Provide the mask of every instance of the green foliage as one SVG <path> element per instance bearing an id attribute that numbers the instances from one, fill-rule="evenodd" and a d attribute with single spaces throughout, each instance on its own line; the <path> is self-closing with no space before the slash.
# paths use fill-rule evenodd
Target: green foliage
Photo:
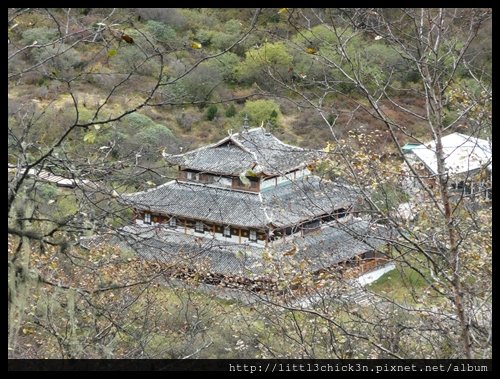
<path id="1" fill-rule="evenodd" d="M 236 114 L 237 113 L 234 104 L 230 104 L 230 105 L 227 109 L 225 113 L 225 116 L 229 118 L 234 117 Z"/>
<path id="2" fill-rule="evenodd" d="M 136 112 L 135 112 L 125 116 L 121 121 L 127 124 L 132 128 L 135 129 L 140 129 L 145 128 L 153 124 L 154 122 L 147 116 L 143 114 Z"/>
<path id="3" fill-rule="evenodd" d="M 78 210 L 78 202 L 77 198 L 74 194 L 70 193 L 62 193 L 59 197 L 57 201 L 57 211 L 54 215 L 58 218 L 66 218 L 71 215 L 74 215 Z"/>
<path id="4" fill-rule="evenodd" d="M 167 25 L 162 22 L 152 20 L 146 21 L 146 30 L 150 33 L 155 37 L 158 42 L 168 44 L 175 41 L 177 37 L 175 30 L 171 26 Z"/>
<path id="5" fill-rule="evenodd" d="M 212 14 L 208 14 L 207 12 L 202 12 L 201 9 L 184 8 L 178 10 L 180 14 L 184 17 L 185 21 L 186 21 L 187 27 L 193 30 L 199 30 L 205 28 L 213 29 L 218 22 L 216 17 Z"/>
<path id="6" fill-rule="evenodd" d="M 288 70 L 292 63 L 292 57 L 288 51 L 285 44 L 281 42 L 276 43 L 266 43 L 260 47 L 250 49 L 246 54 L 244 62 L 240 63 L 236 69 L 236 76 L 239 81 L 243 83 L 250 84 L 257 80 L 265 83 L 268 79 L 265 72 L 268 68 L 275 71 L 283 75 Z"/>
<path id="7" fill-rule="evenodd" d="M 154 146 L 160 146 L 166 144 L 168 140 L 175 138 L 170 130 L 170 129 L 163 125 L 159 124 L 152 124 L 140 132 L 136 135 L 137 141 L 140 143 L 149 145 Z"/>
<path id="8" fill-rule="evenodd" d="M 405 62 L 398 52 L 393 48 L 381 41 L 369 43 L 363 40 L 360 40 L 349 50 L 354 51 L 361 51 L 361 57 L 362 69 L 367 78 L 372 89 L 380 88 L 381 83 L 385 82 L 389 74 L 396 75 L 398 79 L 402 79 L 407 75 L 407 71 Z"/>
<path id="9" fill-rule="evenodd" d="M 43 201 L 47 202 L 47 201 L 55 199 L 59 192 L 57 188 L 52 185 L 45 183 L 40 183 L 37 189 L 38 194 Z"/>
<path id="10" fill-rule="evenodd" d="M 224 80 L 228 82 L 234 82 L 235 78 L 234 74 L 235 68 L 240 62 L 240 58 L 235 54 L 231 52 L 228 52 L 220 56 L 215 59 L 209 61 L 206 65 L 211 69 L 215 71 L 220 75 L 221 75 Z"/>
<path id="11" fill-rule="evenodd" d="M 325 25 L 321 24 L 316 26 L 315 26 L 308 30 L 301 31 L 301 33 L 297 33 L 292 39 L 292 42 L 302 47 L 313 46 L 317 48 L 335 45 L 338 41 L 338 40 L 334 32 Z M 350 35 L 352 34 L 348 29 L 344 35 Z"/>
<path id="12" fill-rule="evenodd" d="M 279 105 L 273 100 L 269 100 L 259 99 L 260 100 L 248 101 L 246 102 L 244 108 L 240 113 L 242 119 L 246 113 L 253 125 L 259 126 L 263 122 L 265 126 L 268 121 L 277 124 L 282 116 Z"/>
<path id="13" fill-rule="evenodd" d="M 241 34 L 241 23 L 236 20 L 228 20 L 224 25 L 224 31 L 217 31 L 212 34 L 211 42 L 214 47 L 220 50 L 223 50 L 228 48 L 233 44 L 240 38 Z"/>
<path id="14" fill-rule="evenodd" d="M 155 40 L 151 36 L 143 35 L 144 32 L 140 33 L 136 30 L 132 29 L 127 31 L 127 35 L 133 38 L 135 42 L 134 44 L 122 43 L 117 49 L 117 53 L 113 56 L 109 58 L 109 65 L 118 72 L 123 73 L 127 73 L 134 71 L 139 74 L 149 76 L 154 76 L 158 74 L 160 69 L 160 64 L 158 59 L 150 59 L 150 54 L 152 54 L 150 43 L 146 40 Z"/>
<path id="15" fill-rule="evenodd" d="M 241 22 L 235 19 L 227 21 L 224 25 L 224 29 L 226 33 L 234 35 L 239 34 L 241 31 Z"/>
<path id="16" fill-rule="evenodd" d="M 36 62 L 48 61 L 45 64 L 49 71 L 56 77 L 64 77 L 71 73 L 73 69 L 79 67 L 81 63 L 81 58 L 79 53 L 65 44 L 61 44 L 57 45 L 53 45 L 38 49 L 33 50 L 32 55 Z"/>
<path id="17" fill-rule="evenodd" d="M 119 155 L 127 155 L 132 151 L 141 149 L 145 153 L 153 153 L 164 147 L 171 147 L 176 144 L 176 139 L 173 133 L 167 126 L 157 123 L 149 117 L 143 114 L 135 112 L 125 117 L 114 127 L 108 129 L 99 134 L 98 142 L 102 145 L 113 139 L 116 142 Z"/>
<path id="18" fill-rule="evenodd" d="M 408 194 L 398 187 L 385 183 L 378 186 L 373 194 L 372 193 L 371 199 L 381 210 L 386 211 L 397 209 L 398 205 L 402 203 L 407 202 L 409 198 Z"/>
<path id="19" fill-rule="evenodd" d="M 58 32 L 57 29 L 50 28 L 44 27 L 40 27 L 38 28 L 33 28 L 25 30 L 22 34 L 23 40 L 20 42 L 24 45 L 29 45 L 33 44 L 33 42 L 37 41 L 37 45 L 41 45 L 55 40 L 58 36 Z"/>
<path id="20" fill-rule="evenodd" d="M 170 86 L 167 91 L 171 90 L 179 96 L 180 96 L 180 100 L 196 102 L 203 102 L 209 100 L 214 90 L 222 81 L 222 73 L 215 67 L 206 63 L 202 63 L 189 75 L 185 76 L 177 83 L 173 86 Z"/>
<path id="21" fill-rule="evenodd" d="M 207 108 L 206 115 L 207 120 L 212 121 L 216 117 L 218 110 L 217 106 L 213 104 Z"/>
<path id="22" fill-rule="evenodd" d="M 405 267 L 403 268 L 397 268 L 384 274 L 377 280 L 369 285 L 369 289 L 384 296 L 387 296 L 396 300 L 402 300 L 407 302 L 412 299 L 411 293 L 417 289 L 425 288 L 426 284 L 425 279 L 418 273 L 409 267 Z M 420 271 L 426 271 L 424 268 L 420 268 Z"/>
<path id="23" fill-rule="evenodd" d="M 138 15 L 146 20 L 153 20 L 165 24 L 178 30 L 183 30 L 186 24 L 186 20 L 182 14 L 178 9 L 172 8 L 137 8 L 136 12 Z"/>
<path id="24" fill-rule="evenodd" d="M 205 47 L 210 45 L 211 43 L 214 32 L 210 30 L 205 29 L 201 29 L 196 31 L 194 39 L 200 43 Z"/>

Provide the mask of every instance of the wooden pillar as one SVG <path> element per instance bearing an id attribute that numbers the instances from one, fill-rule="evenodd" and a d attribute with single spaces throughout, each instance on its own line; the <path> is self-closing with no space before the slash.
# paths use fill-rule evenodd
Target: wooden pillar
<path id="1" fill-rule="evenodd" d="M 239 240 L 239 244 L 241 244 L 241 228 L 238 228 L 238 234 Z"/>
<path id="2" fill-rule="evenodd" d="M 187 234 L 187 223 L 186 219 L 183 219 L 184 229 L 184 233 Z"/>
<path id="3" fill-rule="evenodd" d="M 363 271 L 363 267 L 361 263 L 360 264 L 361 259 L 358 254 L 357 256 L 356 254 L 355 258 L 357 267 L 360 268 L 361 268 L 361 274 Z"/>

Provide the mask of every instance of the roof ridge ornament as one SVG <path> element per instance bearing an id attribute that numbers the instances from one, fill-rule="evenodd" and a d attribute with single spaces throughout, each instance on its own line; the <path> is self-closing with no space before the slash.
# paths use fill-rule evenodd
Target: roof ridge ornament
<path id="1" fill-rule="evenodd" d="M 246 112 L 244 118 L 243 122 L 243 126 L 244 132 L 248 132 L 249 128 L 249 122 L 248 115 Z"/>
<path id="2" fill-rule="evenodd" d="M 266 137 L 271 135 L 271 130 L 272 130 L 274 125 L 270 119 L 268 119 L 266 123 L 266 127 L 264 129 Z M 263 125 L 263 122 L 262 123 Z"/>

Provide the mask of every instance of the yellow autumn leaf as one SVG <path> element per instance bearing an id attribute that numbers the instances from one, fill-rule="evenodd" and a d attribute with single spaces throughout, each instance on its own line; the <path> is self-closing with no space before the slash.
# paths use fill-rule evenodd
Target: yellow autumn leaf
<path id="1" fill-rule="evenodd" d="M 317 53 L 317 49 L 313 47 L 308 47 L 304 50 L 309 54 L 315 54 Z"/>
<path id="2" fill-rule="evenodd" d="M 202 48 L 202 44 L 198 42 L 194 41 L 191 43 L 191 47 L 194 49 L 200 49 Z"/>
<path id="3" fill-rule="evenodd" d="M 280 10 L 279 8 L 278 14 L 282 14 L 288 12 L 288 8 L 281 8 Z"/>
<path id="4" fill-rule="evenodd" d="M 307 164 L 307 169 L 312 172 L 315 171 L 316 167 L 317 166 L 313 163 L 308 165 Z"/>
<path id="5" fill-rule="evenodd" d="M 91 132 L 87 132 L 84 136 L 83 141 L 89 143 L 89 144 L 93 144 L 95 142 L 96 134 L 94 132 L 90 131 Z"/>

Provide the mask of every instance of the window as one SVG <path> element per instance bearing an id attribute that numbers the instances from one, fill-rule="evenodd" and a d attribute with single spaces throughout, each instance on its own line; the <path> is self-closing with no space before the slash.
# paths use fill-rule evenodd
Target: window
<path id="1" fill-rule="evenodd" d="M 176 228 L 175 227 L 177 226 L 177 221 L 175 217 L 171 217 L 169 221 L 169 223 L 170 227 Z"/>
<path id="2" fill-rule="evenodd" d="M 342 208 L 341 208 L 337 210 L 336 209 L 336 214 L 338 219 L 345 217 L 347 214 L 347 213 L 346 209 Z"/>
<path id="3" fill-rule="evenodd" d="M 257 239 L 257 235 L 256 231 L 252 230 L 250 231 L 249 240 L 252 241 L 256 241 Z"/>
<path id="4" fill-rule="evenodd" d="M 199 181 L 200 179 L 200 174 L 198 173 L 191 172 L 187 172 L 187 179 L 190 180 Z"/>
<path id="5" fill-rule="evenodd" d="M 365 259 L 371 259 L 375 257 L 375 255 L 374 251 L 368 251 L 363 254 L 362 253 L 362 258 Z"/>
<path id="6" fill-rule="evenodd" d="M 230 228 L 229 226 L 225 226 L 224 228 L 223 235 L 226 237 L 231 237 L 231 233 Z"/>
<path id="7" fill-rule="evenodd" d="M 303 224 L 303 229 L 304 233 L 305 233 L 318 229 L 320 226 L 320 220 L 316 220 Z"/>
<path id="8" fill-rule="evenodd" d="M 144 216 L 144 223 L 147 224 L 151 224 L 151 214 L 149 213 L 145 213 Z"/>
<path id="9" fill-rule="evenodd" d="M 197 232 L 204 233 L 204 226 L 203 222 L 199 221 L 196 221 L 195 227 L 195 231 Z"/>

